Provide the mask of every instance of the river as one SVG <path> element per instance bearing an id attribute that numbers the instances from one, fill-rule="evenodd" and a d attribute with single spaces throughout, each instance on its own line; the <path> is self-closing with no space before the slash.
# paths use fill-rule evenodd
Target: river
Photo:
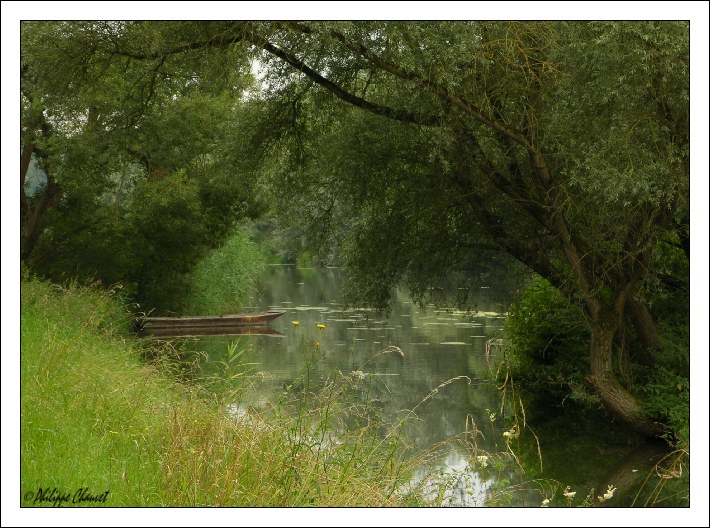
<path id="1" fill-rule="evenodd" d="M 316 391 L 319 385 L 343 375 L 367 388 L 367 400 L 384 424 L 394 424 L 407 417 L 404 433 L 413 452 L 437 445 L 436 457 L 414 474 L 414 481 L 429 481 L 428 497 L 449 506 L 540 506 L 547 498 L 555 506 L 580 505 L 588 495 L 595 506 L 610 485 L 621 489 L 605 505 L 644 505 L 631 497 L 644 477 L 663 451 L 657 446 L 640 445 L 637 440 L 612 439 L 608 442 L 582 438 L 558 428 L 540 432 L 530 425 L 518 434 L 507 434 L 515 420 L 509 409 L 501 412 L 501 394 L 490 374 L 499 365 L 505 308 L 491 300 L 484 287 L 476 312 L 438 310 L 434 306 L 418 307 L 403 292 L 398 292 L 387 318 L 367 309 L 343 309 L 336 298 L 343 274 L 336 268 L 302 268 L 286 265 L 273 265 L 268 270 L 245 311 L 281 310 L 286 313 L 268 325 L 281 335 L 207 336 L 180 340 L 182 349 L 206 356 L 206 369 L 224 359 L 231 344 L 244 351 L 239 361 L 249 373 L 249 390 L 243 391 L 235 408 L 240 412 L 265 409 L 277 402 L 286 391 Z M 576 496 L 563 496 L 566 485 Z M 518 410 L 518 421 L 522 425 L 525 415 Z M 608 479 L 631 482 L 623 486 Z"/>

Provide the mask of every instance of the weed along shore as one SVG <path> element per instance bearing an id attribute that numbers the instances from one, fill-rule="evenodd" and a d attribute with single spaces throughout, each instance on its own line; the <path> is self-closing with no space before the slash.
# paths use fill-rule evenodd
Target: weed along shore
<path id="1" fill-rule="evenodd" d="M 179 382 L 169 356 L 170 345 L 141 342 L 129 333 L 131 318 L 114 292 L 74 284 L 64 287 L 26 277 L 21 284 L 21 506 L 385 506 L 424 505 L 418 490 L 407 488 L 415 463 L 402 455 L 395 439 L 382 440 L 366 428 L 357 429 L 335 442 L 307 442 L 308 437 L 323 438 L 322 418 L 340 411 L 325 398 L 326 405 L 251 420 L 239 419 L 225 399 L 199 387 Z"/>

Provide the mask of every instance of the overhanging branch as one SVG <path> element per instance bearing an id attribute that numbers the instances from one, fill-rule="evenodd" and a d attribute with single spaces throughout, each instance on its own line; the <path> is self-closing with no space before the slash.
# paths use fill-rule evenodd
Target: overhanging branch
<path id="1" fill-rule="evenodd" d="M 329 30 L 328 35 L 340 42 L 348 49 L 362 57 L 381 69 L 407 81 L 415 82 L 447 103 L 454 105 L 480 122 L 493 129 L 519 144 L 530 152 L 532 146 L 525 136 L 504 122 L 494 118 L 484 115 L 482 111 L 470 102 L 463 98 L 451 93 L 444 87 L 430 79 L 424 78 L 415 72 L 398 66 L 384 59 L 370 50 L 361 43 L 350 40 L 343 34 L 334 30 Z M 301 23 L 293 22 L 288 25 L 301 32 L 308 34 L 314 33 L 311 28 Z"/>
<path id="2" fill-rule="evenodd" d="M 417 114 L 377 104 L 354 95 L 312 69 L 292 53 L 278 47 L 265 39 L 251 34 L 248 38 L 251 43 L 286 62 L 304 74 L 314 82 L 328 90 L 342 100 L 346 102 L 375 114 L 399 121 L 428 126 L 438 126 L 441 122 L 441 117 Z"/>

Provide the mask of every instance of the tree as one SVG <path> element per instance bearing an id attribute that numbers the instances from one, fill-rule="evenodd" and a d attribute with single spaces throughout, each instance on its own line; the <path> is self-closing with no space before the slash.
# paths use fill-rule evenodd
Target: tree
<path id="1" fill-rule="evenodd" d="M 438 232 L 461 247 L 480 239 L 507 252 L 547 279 L 584 308 L 591 333 L 589 381 L 612 414 L 647 435 L 659 434 L 661 426 L 641 416 L 639 401 L 618 381 L 613 368 L 614 339 L 629 319 L 652 356 L 657 334 L 648 308 L 638 290 L 652 272 L 651 261 L 659 240 L 677 240 L 688 246 L 687 201 L 689 188 L 688 147 L 688 26 L 684 23 L 510 23 L 339 23 L 315 24 L 291 23 L 242 28 L 245 40 L 302 72 L 273 94 L 296 101 L 309 83 L 325 89 L 352 106 L 399 123 L 397 127 L 374 118 L 341 114 L 341 120 L 311 118 L 311 126 L 346 143 L 343 122 L 363 121 L 358 137 L 370 137 L 376 153 L 384 142 L 389 153 L 350 163 L 351 174 L 377 186 L 364 185 L 364 220 L 355 227 L 356 267 L 376 277 L 376 287 L 365 292 L 380 301 L 383 289 L 426 261 L 441 266 L 447 252 L 433 248 Z M 310 167 L 320 188 L 331 164 L 311 151 L 315 159 Z M 429 240 L 423 253 L 405 242 L 419 228 L 425 231 L 413 240 Z M 439 221 L 432 222 L 432 215 L 414 213 L 440 211 Z M 416 140 L 399 150 L 403 136 Z M 283 80 L 284 72 L 277 67 L 274 74 Z M 327 206 L 322 209 L 327 217 L 334 209 Z"/>
<path id="2" fill-rule="evenodd" d="M 113 282 L 123 281 L 145 308 L 177 309 L 174 302 L 191 267 L 207 250 L 221 243 L 239 220 L 258 211 L 251 180 L 243 177 L 248 157 L 229 145 L 242 125 L 239 115 L 241 95 L 253 80 L 246 70 L 244 53 L 233 49 L 212 61 L 189 57 L 173 57 L 144 62 L 115 52 L 116 47 L 130 44 L 159 45 L 158 40 L 169 40 L 171 32 L 158 32 L 150 25 L 109 22 L 29 22 L 22 25 L 22 84 L 21 221 L 22 256 L 36 272 L 59 279 L 68 272 Z M 42 170 L 46 181 L 39 190 L 26 190 L 27 172 L 33 158 Z M 235 67 L 223 70 L 219 67 L 226 61 Z"/>
<path id="3" fill-rule="evenodd" d="M 607 408 L 620 419 L 647 435 L 660 434 L 662 426 L 642 416 L 639 401 L 619 382 L 613 368 L 614 341 L 632 323 L 652 360 L 657 331 L 640 286 L 654 273 L 653 257 L 660 240 L 679 244 L 689 253 L 688 23 L 681 22 L 641 23 L 441 22 L 215 23 L 110 26 L 96 45 L 105 53 L 150 65 L 172 60 L 205 60 L 231 49 L 248 50 L 264 64 L 267 86 L 263 99 L 252 100 L 264 129 L 251 136 L 261 147 L 262 168 L 292 198 L 300 195 L 323 230 L 341 225 L 337 231 L 367 298 L 379 304 L 387 303 L 387 289 L 402 279 L 423 287 L 440 270 L 447 270 L 483 250 L 501 250 L 535 271 L 584 308 L 591 335 L 589 380 Z"/>

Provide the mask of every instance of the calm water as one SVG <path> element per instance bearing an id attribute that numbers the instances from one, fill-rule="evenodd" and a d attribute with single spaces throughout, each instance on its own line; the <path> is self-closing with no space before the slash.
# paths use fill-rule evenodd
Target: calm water
<path id="1" fill-rule="evenodd" d="M 393 424 L 415 408 L 416 418 L 408 420 L 407 434 L 414 447 L 422 449 L 460 437 L 473 423 L 482 433 L 475 436 L 476 450 L 453 441 L 443 449 L 433 466 L 447 482 L 444 505 L 480 505 L 486 497 L 497 496 L 497 505 L 539 506 L 544 498 L 556 497 L 553 505 L 565 505 L 561 485 L 539 480 L 543 476 L 579 490 L 576 502 L 580 502 L 591 488 L 606 490 L 606 481 L 629 464 L 628 473 L 644 471 L 657 449 L 639 455 L 639 446 L 595 445 L 560 430 L 536 439 L 530 434 L 520 436 L 528 441 L 518 456 L 527 473 L 523 476 L 506 452 L 503 434 L 511 425 L 511 418 L 500 414 L 501 393 L 490 380 L 489 368 L 495 368 L 498 352 L 494 346 L 486 358 L 486 341 L 501 338 L 504 319 L 500 306 L 481 300 L 476 313 L 467 313 L 416 307 L 405 295 L 399 293 L 387 319 L 365 309 L 342 309 L 336 298 L 342 277 L 340 270 L 272 266 L 245 311 L 276 309 L 287 312 L 269 325 L 282 336 L 207 336 L 183 341 L 188 349 L 205 353 L 213 363 L 224 358 L 229 345 L 237 340 L 255 380 L 240 405 L 241 409 L 269 407 L 289 387 L 302 385 L 307 369 L 309 384 L 314 387 L 339 372 L 361 380 L 385 422 Z M 539 440 L 545 461 L 545 474 L 540 470 L 536 447 Z M 486 468 L 475 455 L 491 454 Z M 381 352 L 394 345 L 405 354 Z M 514 487 L 515 492 L 498 495 L 499 489 Z M 497 459 L 502 463 L 496 469 L 490 464 Z M 432 468 L 423 468 L 417 478 Z M 642 459 L 629 462 L 630 456 Z"/>

